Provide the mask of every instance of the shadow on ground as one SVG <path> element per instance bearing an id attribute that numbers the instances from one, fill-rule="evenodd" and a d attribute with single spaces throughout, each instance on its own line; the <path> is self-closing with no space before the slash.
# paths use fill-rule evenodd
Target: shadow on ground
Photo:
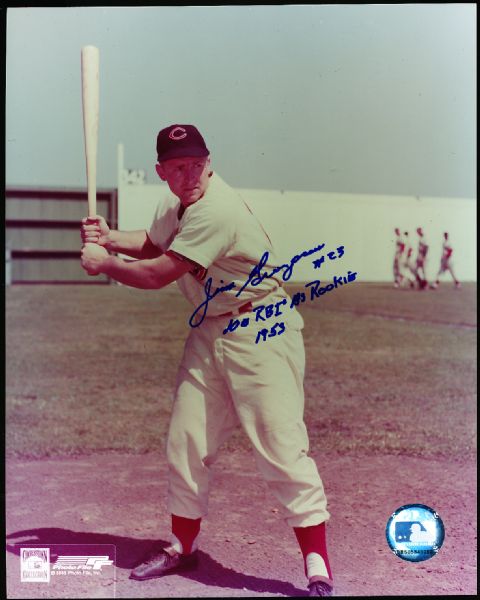
<path id="1" fill-rule="evenodd" d="M 116 549 L 116 568 L 132 570 L 155 546 L 159 548 L 169 545 L 166 540 L 139 539 L 102 533 L 86 532 L 79 532 L 61 528 L 40 528 L 18 531 L 7 536 L 7 551 L 20 556 L 20 547 L 31 546 L 36 547 L 44 545 L 69 545 L 69 553 L 75 555 L 75 545 L 114 545 Z M 304 596 L 305 592 L 290 583 L 243 574 L 230 568 L 225 567 L 206 553 L 199 550 L 200 569 L 194 572 L 181 574 L 185 578 L 207 585 L 244 590 L 261 593 L 281 594 L 289 597 Z"/>

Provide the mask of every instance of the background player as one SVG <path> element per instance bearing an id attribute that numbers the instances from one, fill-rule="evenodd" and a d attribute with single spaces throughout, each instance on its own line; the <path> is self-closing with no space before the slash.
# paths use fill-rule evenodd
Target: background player
<path id="1" fill-rule="evenodd" d="M 403 254 L 405 250 L 405 242 L 402 236 L 401 232 L 399 228 L 395 228 L 396 240 L 394 260 L 393 265 L 394 287 L 397 288 L 402 284 L 404 277 L 402 273 L 402 262 Z"/>
<path id="2" fill-rule="evenodd" d="M 426 258 L 428 251 L 428 246 L 426 242 L 423 230 L 420 226 L 416 231 L 419 237 L 417 254 L 415 268 L 414 272 L 415 276 L 419 289 L 425 289 L 428 285 L 425 269 L 426 262 Z"/>
<path id="3" fill-rule="evenodd" d="M 444 239 L 442 247 L 442 254 L 440 263 L 440 267 L 437 275 L 436 280 L 430 287 L 433 289 L 437 288 L 440 282 L 439 277 L 444 273 L 448 271 L 451 275 L 453 279 L 455 286 L 457 289 L 461 287 L 460 283 L 457 279 L 454 273 L 453 268 L 451 257 L 453 253 L 453 249 L 449 240 L 449 236 L 448 232 L 443 232 Z"/>
<path id="4" fill-rule="evenodd" d="M 406 284 L 411 288 L 415 288 L 416 275 L 415 268 L 413 264 L 413 249 L 410 242 L 409 237 L 408 231 L 404 231 L 404 239 L 405 247 L 403 257 L 404 255 L 403 268 L 404 284 Z"/>
<path id="5" fill-rule="evenodd" d="M 143 289 L 159 289 L 176 280 L 182 293 L 197 308 L 204 303 L 209 289 L 208 312 L 204 318 L 193 320 L 178 373 L 167 443 L 167 459 L 169 471 L 168 506 L 172 522 L 172 544 L 166 548 L 156 549 L 130 573 L 133 579 L 142 580 L 196 567 L 201 519 L 207 514 L 210 470 L 220 447 L 240 422 L 250 440 L 259 470 L 283 509 L 286 523 L 293 528 L 302 552 L 310 596 L 331 596 L 333 581 L 326 549 L 325 523 L 329 519 L 323 485 L 314 462 L 308 455 L 308 438 L 303 418 L 303 383 L 305 360 L 302 332 L 303 320 L 297 310 L 289 308 L 290 299 L 283 288 L 280 274 L 265 278 L 237 293 L 267 250 L 270 257 L 263 272 L 272 273 L 277 262 L 269 238 L 242 198 L 211 170 L 209 152 L 199 131 L 191 125 L 172 125 L 160 131 L 157 137 L 157 174 L 167 183 L 171 193 L 161 202 L 149 231 L 120 232 L 110 230 L 103 218 L 85 219 L 82 228 L 82 242 L 94 242 L 82 248 L 82 267 L 91 274 L 104 273 L 124 284 Z M 256 344 L 256 336 L 265 326 L 259 306 L 274 306 L 282 321 L 269 320 L 270 336 L 263 342 Z M 224 331 L 234 316 L 249 322 L 225 335 Z M 130 262 L 108 254 L 107 250 L 123 253 L 138 259 Z"/>

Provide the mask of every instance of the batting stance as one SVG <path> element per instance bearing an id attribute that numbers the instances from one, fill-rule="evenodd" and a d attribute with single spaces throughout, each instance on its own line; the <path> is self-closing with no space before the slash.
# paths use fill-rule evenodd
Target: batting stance
<path id="1" fill-rule="evenodd" d="M 168 504 L 172 526 L 171 546 L 153 552 L 130 573 L 133 579 L 144 580 L 195 567 L 198 561 L 198 538 L 202 518 L 207 515 L 210 471 L 220 446 L 240 423 L 249 438 L 259 470 L 282 508 L 286 523 L 293 528 L 302 552 L 310 596 L 328 596 L 332 594 L 333 580 L 327 553 L 325 523 L 330 518 L 323 486 L 315 462 L 308 455 L 309 441 L 303 417 L 304 403 L 303 383 L 305 362 L 301 315 L 294 309 L 282 310 L 290 301 L 279 275 L 256 279 L 257 285 L 243 285 L 267 249 L 270 256 L 264 272 L 272 273 L 277 263 L 270 240 L 259 222 L 241 197 L 211 170 L 209 151 L 202 136 L 194 126 L 176 124 L 161 130 L 157 137 L 157 174 L 167 183 L 171 193 L 160 203 L 149 231 L 122 232 L 110 229 L 102 217 L 83 219 L 82 242 L 95 242 L 82 249 L 82 266 L 90 274 L 104 273 L 123 284 L 144 289 L 159 289 L 175 281 L 186 298 L 197 308 L 205 302 L 207 290 L 211 299 L 206 313 L 197 310 L 197 318 L 190 320 L 191 328 L 178 372 L 173 406 L 167 442 L 167 458 L 169 473 Z M 271 305 L 282 317 L 286 331 L 256 345 L 257 334 L 265 325 L 254 310 L 261 305 Z M 233 317 L 249 318 L 249 326 L 223 333 Z M 128 261 L 110 255 L 108 251 L 123 253 L 138 260 Z"/>
<path id="2" fill-rule="evenodd" d="M 453 268 L 451 257 L 453 253 L 453 249 L 449 240 L 449 236 L 448 232 L 444 232 L 444 239 L 442 247 L 442 252 L 439 271 L 437 275 L 436 280 L 430 287 L 436 289 L 440 282 L 440 275 L 448 271 L 451 275 L 453 279 L 455 286 L 457 289 L 461 287 L 460 283 L 457 279 L 454 273 Z"/>

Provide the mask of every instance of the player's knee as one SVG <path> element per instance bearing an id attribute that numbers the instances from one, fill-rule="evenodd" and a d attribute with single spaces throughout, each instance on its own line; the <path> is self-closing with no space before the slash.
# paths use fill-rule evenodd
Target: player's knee
<path id="1" fill-rule="evenodd" d="M 308 437 L 304 423 L 294 422 L 263 431 L 261 435 L 261 454 L 269 461 L 283 465 L 292 464 L 296 462 L 307 454 L 308 448 Z"/>
<path id="2" fill-rule="evenodd" d="M 187 432 L 178 428 L 171 428 L 167 437 L 166 448 L 167 460 L 169 463 L 182 462 L 186 459 L 188 459 L 188 454 L 192 449 L 192 445 L 189 444 Z"/>

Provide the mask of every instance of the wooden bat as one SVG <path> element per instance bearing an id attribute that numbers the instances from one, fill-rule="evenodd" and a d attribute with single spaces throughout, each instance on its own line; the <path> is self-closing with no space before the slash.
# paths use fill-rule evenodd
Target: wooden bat
<path id="1" fill-rule="evenodd" d="M 97 47 L 93 46 L 86 46 L 82 48 L 81 55 L 82 92 L 83 110 L 83 117 L 85 148 L 87 181 L 88 195 L 88 216 L 92 217 L 96 215 L 96 178 L 98 135 L 99 107 L 99 51 Z"/>

